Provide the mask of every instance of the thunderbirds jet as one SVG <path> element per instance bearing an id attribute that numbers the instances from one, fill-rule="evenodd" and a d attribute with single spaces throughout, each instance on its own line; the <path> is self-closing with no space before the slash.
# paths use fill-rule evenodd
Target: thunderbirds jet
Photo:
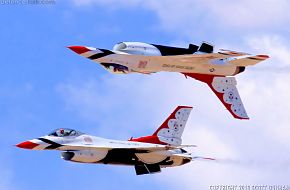
<path id="1" fill-rule="evenodd" d="M 246 66 L 254 65 L 270 57 L 266 55 L 252 55 L 245 53 L 220 49 L 222 50 L 214 53 L 214 48 L 211 44 L 204 42 L 199 46 L 191 44 L 190 43 L 188 48 L 172 47 L 160 45 L 137 42 L 122 42 L 115 45 L 112 50 L 81 46 L 69 46 L 70 49 L 78 54 L 102 65 L 104 68 L 113 73 L 125 74 L 132 73 L 137 73 L 148 74 L 162 71 L 173 72 L 178 72 L 207 84 L 233 116 L 238 119 L 249 119 L 243 105 L 236 87 L 236 82 L 235 77 L 226 77 L 236 75 L 244 71 Z"/>
<path id="2" fill-rule="evenodd" d="M 34 150 L 57 150 L 61 151 L 61 158 L 68 161 L 84 163 L 96 163 L 135 166 L 135 170 L 137 175 L 157 173 L 161 171 L 161 168 L 179 166 L 188 163 L 193 160 L 215 160 L 211 158 L 193 156 L 182 148 L 193 146 L 194 145 L 181 145 L 181 136 L 192 108 L 187 106 L 178 106 L 174 111 L 154 133 L 150 136 L 146 136 L 138 138 L 132 138 L 127 141 L 122 141 L 106 139 L 85 134 L 76 130 L 68 129 L 58 129 L 47 135 L 39 138 L 23 142 L 17 145 L 16 147 Z"/>

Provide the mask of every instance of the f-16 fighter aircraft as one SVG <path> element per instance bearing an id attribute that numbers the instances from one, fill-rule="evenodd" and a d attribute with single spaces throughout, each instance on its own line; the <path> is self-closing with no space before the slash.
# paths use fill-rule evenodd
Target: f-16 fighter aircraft
<path id="1" fill-rule="evenodd" d="M 137 42 L 122 42 L 115 45 L 112 50 L 81 46 L 69 46 L 70 49 L 80 55 L 100 64 L 110 72 L 122 74 L 135 73 L 149 74 L 161 71 L 178 72 L 207 84 L 233 116 L 238 119 L 249 119 L 243 105 L 236 87 L 236 81 L 235 77 L 226 77 L 229 76 L 233 76 L 244 71 L 246 66 L 254 65 L 270 57 L 266 55 L 250 55 L 246 53 L 226 50 L 221 50 L 214 53 L 214 46 L 205 42 L 199 46 L 191 44 L 190 43 L 188 48 L 171 47 L 167 46 Z"/>
<path id="2" fill-rule="evenodd" d="M 190 162 L 190 161 L 199 159 L 212 160 L 212 158 L 198 157 L 193 156 L 182 148 L 193 146 L 194 145 L 181 145 L 181 136 L 192 108 L 187 106 L 178 106 L 174 111 L 156 131 L 150 136 L 146 136 L 138 138 L 132 138 L 127 141 L 122 141 L 106 139 L 85 134 L 76 130 L 68 129 L 58 129 L 47 135 L 39 138 L 23 142 L 17 145 L 16 147 L 34 150 L 57 150 L 61 151 L 61 156 L 64 160 L 83 163 L 94 163 L 111 164 L 135 166 L 135 170 L 137 175 L 157 173 L 161 171 L 161 168 L 179 166 Z"/>

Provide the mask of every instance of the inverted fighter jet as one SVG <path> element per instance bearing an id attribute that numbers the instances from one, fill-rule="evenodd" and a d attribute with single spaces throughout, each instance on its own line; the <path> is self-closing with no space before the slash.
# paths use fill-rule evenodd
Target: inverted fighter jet
<path id="1" fill-rule="evenodd" d="M 236 86 L 237 83 L 235 77 L 226 77 L 229 76 L 234 76 L 244 71 L 246 66 L 254 65 L 270 57 L 266 55 L 252 55 L 240 52 L 225 50 L 222 49 L 217 52 L 214 52 L 214 48 L 211 44 L 204 42 L 200 46 L 189 44 L 189 48 L 172 47 L 160 45 L 137 42 L 122 42 L 115 45 L 112 50 L 103 49 L 83 46 L 69 46 L 70 49 L 78 54 L 102 65 L 107 70 L 116 74 L 123 74 L 134 73 L 149 74 L 162 71 L 173 72 L 178 72 L 207 84 L 233 116 L 238 119 L 249 119 L 239 95 Z"/>
<path id="2" fill-rule="evenodd" d="M 106 139 L 85 134 L 76 130 L 68 129 L 58 129 L 47 135 L 39 138 L 23 142 L 17 145 L 16 147 L 34 150 L 57 150 L 61 151 L 61 158 L 68 161 L 84 163 L 95 163 L 123 165 L 134 166 L 137 175 L 157 173 L 161 171 L 161 168 L 179 166 L 188 163 L 193 160 L 214 160 L 209 158 L 194 156 L 183 148 L 193 146 L 195 145 L 181 145 L 182 141 L 181 136 L 192 108 L 187 106 L 178 106 L 174 111 L 156 131 L 151 135 L 138 138 L 131 138 L 127 141 L 122 141 Z"/>

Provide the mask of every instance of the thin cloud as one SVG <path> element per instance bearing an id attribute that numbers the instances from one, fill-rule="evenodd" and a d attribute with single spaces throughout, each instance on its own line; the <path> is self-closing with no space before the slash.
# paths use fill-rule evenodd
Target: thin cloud
<path id="1" fill-rule="evenodd" d="M 175 38 L 185 39 L 194 37 L 197 31 L 204 32 L 222 30 L 224 35 L 229 34 L 224 30 L 239 30 L 240 34 L 248 33 L 247 38 L 242 37 L 237 40 L 231 37 L 229 47 L 244 47 L 251 53 L 261 53 L 270 55 L 270 59 L 255 66 L 238 76 L 238 87 L 246 108 L 251 119 L 247 121 L 238 121 L 232 118 L 209 89 L 204 85 L 193 80 L 178 78 L 169 73 L 140 77 L 138 81 L 133 77 L 125 80 L 117 77 L 112 78 L 111 82 L 106 84 L 101 91 L 97 90 L 97 86 L 92 86 L 92 92 L 93 96 L 111 103 L 110 108 L 115 110 L 114 106 L 124 106 L 128 109 L 123 113 L 130 115 L 134 109 L 134 123 L 142 123 L 143 128 L 138 132 L 148 131 L 147 126 L 143 125 L 144 121 L 138 119 L 139 115 L 155 123 L 165 117 L 165 113 L 171 110 L 173 105 L 180 104 L 193 105 L 194 109 L 184 135 L 184 144 L 197 144 L 198 148 L 193 152 L 201 156 L 203 155 L 220 158 L 221 164 L 201 163 L 194 162 L 188 165 L 177 168 L 167 170 L 161 175 L 155 176 L 158 180 L 166 182 L 172 181 L 174 188 L 179 187 L 201 189 L 208 188 L 210 184 L 249 184 L 254 185 L 258 183 L 274 184 L 279 183 L 287 183 L 290 174 L 289 157 L 285 152 L 290 152 L 290 135 L 289 124 L 290 104 L 288 100 L 290 96 L 290 92 L 288 88 L 290 79 L 287 73 L 289 69 L 289 47 L 283 34 L 267 35 L 256 35 L 254 31 L 266 29 L 270 34 L 275 26 L 280 26 L 281 30 L 285 30 L 284 26 L 289 25 L 289 2 L 284 0 L 276 1 L 238 1 L 230 4 L 226 1 L 216 2 L 210 0 L 204 1 L 181 1 L 177 5 L 175 1 L 148 1 L 144 2 L 137 1 L 129 5 L 153 10 L 158 17 L 160 24 L 166 31 L 174 32 L 179 31 Z M 89 98 L 92 102 L 84 100 L 80 97 L 71 98 L 77 96 L 68 89 L 73 88 L 73 92 L 87 92 L 86 89 L 72 83 L 63 83 L 61 92 L 68 106 L 75 110 L 81 115 L 94 115 L 87 106 L 96 106 L 95 100 Z M 109 1 L 105 3 L 101 1 L 91 1 L 92 5 L 108 5 L 117 1 Z M 111 121 L 111 125 L 125 117 L 121 114 L 115 116 L 116 121 Z M 150 107 L 154 109 L 154 113 L 145 110 Z M 80 83 L 85 84 L 89 81 L 85 78 Z M 117 102 L 114 97 L 118 98 L 122 103 Z M 133 87 L 124 89 L 125 85 Z M 124 8 L 126 4 L 118 6 Z M 276 76 L 277 72 L 283 74 Z M 104 90 L 109 93 L 104 95 Z M 267 13 L 271 9 L 271 14 Z"/>
<path id="2" fill-rule="evenodd" d="M 73 0 L 74 4 L 79 7 L 100 5 L 111 9 L 129 8 L 144 8 L 153 11 L 158 16 L 162 26 L 166 29 L 178 30 L 183 34 L 187 33 L 189 35 L 191 30 L 201 30 L 200 26 L 206 26 L 207 29 L 211 28 L 214 29 L 218 28 L 222 30 L 226 27 L 232 27 L 238 29 L 245 29 L 249 30 L 265 28 L 271 29 L 271 27 L 283 26 L 290 22 L 290 14 L 288 10 L 290 9 L 290 2 L 286 0 L 259 0 L 255 1 L 247 0 L 242 0 L 231 2 L 225 0 L 219 1 L 207 0 L 203 1 L 199 0 L 191 1 L 193 0 L 185 0 L 177 2 L 174 0 L 167 0 L 161 1 L 149 0 L 145 1 L 135 0 L 124 1 L 116 0 Z"/>
<path id="3" fill-rule="evenodd" d="M 251 68 L 251 71 L 257 72 L 268 73 L 283 74 L 290 74 L 290 66 L 287 66 L 283 67 L 265 67 L 255 68 Z"/>

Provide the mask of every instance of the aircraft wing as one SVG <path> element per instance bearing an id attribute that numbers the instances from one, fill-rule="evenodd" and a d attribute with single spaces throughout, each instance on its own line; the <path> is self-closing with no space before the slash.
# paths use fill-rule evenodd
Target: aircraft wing
<path id="1" fill-rule="evenodd" d="M 216 95 L 226 108 L 235 118 L 240 119 L 249 119 L 240 97 L 237 89 L 236 86 L 237 83 L 235 77 L 225 77 L 219 76 L 209 75 L 190 73 L 182 73 L 185 75 L 200 81 L 206 83 Z"/>
<path id="2" fill-rule="evenodd" d="M 267 55 L 250 55 L 245 53 L 231 52 L 227 52 L 210 53 L 206 54 L 197 54 L 187 55 L 167 56 L 163 56 L 159 59 L 168 59 L 168 63 L 170 61 L 176 62 L 187 63 L 197 62 L 211 64 L 223 65 L 228 64 L 226 65 L 240 66 L 244 66 L 254 65 L 269 58 L 269 56 Z M 154 59 L 154 57 L 151 58 Z"/>
<path id="3" fill-rule="evenodd" d="M 109 149 L 107 150 L 116 149 L 129 149 L 138 151 L 143 152 L 159 151 L 164 150 L 168 150 L 179 149 L 189 147 L 195 147 L 195 145 L 181 145 L 177 146 L 167 145 L 161 145 L 146 143 L 139 143 L 132 142 L 128 143 L 107 143 L 103 145 L 87 144 L 63 144 L 63 148 L 67 150 L 86 150 L 91 149 L 89 150 L 100 149 Z"/>
<path id="4" fill-rule="evenodd" d="M 211 60 L 220 59 L 232 58 L 233 57 L 245 56 L 249 55 L 249 54 L 241 52 L 232 51 L 228 50 L 222 50 L 216 53 L 211 53 L 193 54 L 180 55 L 172 56 L 163 56 L 161 57 L 172 59 L 175 61 L 186 62 L 190 62 L 195 61 L 200 59 L 201 60 L 207 61 Z"/>

